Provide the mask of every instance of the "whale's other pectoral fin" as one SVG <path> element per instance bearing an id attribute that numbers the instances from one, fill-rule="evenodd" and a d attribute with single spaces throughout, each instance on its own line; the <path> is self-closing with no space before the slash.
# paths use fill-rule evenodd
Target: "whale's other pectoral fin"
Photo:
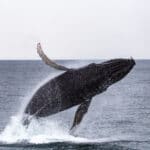
<path id="1" fill-rule="evenodd" d="M 77 110 L 75 114 L 75 115 L 74 119 L 73 124 L 70 130 L 72 131 L 72 130 L 76 129 L 77 125 L 79 125 L 82 120 L 84 116 L 87 112 L 91 102 L 91 98 L 90 100 L 87 100 L 80 105 Z"/>
<path id="2" fill-rule="evenodd" d="M 46 64 L 56 69 L 66 71 L 70 69 L 66 67 L 61 65 L 57 64 L 46 56 L 43 51 L 40 43 L 38 43 L 37 46 L 37 52 L 42 59 L 45 63 Z"/>

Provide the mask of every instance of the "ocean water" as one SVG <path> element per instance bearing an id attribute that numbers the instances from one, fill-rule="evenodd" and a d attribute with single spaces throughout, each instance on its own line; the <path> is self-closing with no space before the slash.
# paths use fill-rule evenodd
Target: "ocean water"
<path id="1" fill-rule="evenodd" d="M 25 149 L 34 150 L 57 150 L 64 149 L 75 150 L 79 149 L 84 150 L 101 150 L 131 150 L 133 149 L 150 150 L 150 60 L 137 60 L 134 69 L 124 79 L 108 88 L 106 92 L 94 97 L 88 112 L 80 125 L 74 132 L 74 136 L 69 134 L 69 129 L 72 123 L 77 106 L 58 114 L 37 120 L 33 120 L 27 129 L 22 126 L 20 122 L 21 115 L 26 105 L 35 91 L 44 83 L 55 76 L 62 73 L 62 71 L 58 71 L 47 66 L 41 61 L 0 61 L 0 149 L 5 150 L 21 150 Z M 88 60 L 84 61 L 78 60 L 68 60 L 66 61 L 57 61 L 60 63 L 73 68 L 79 67 L 94 62 L 102 62 L 97 60 Z"/>

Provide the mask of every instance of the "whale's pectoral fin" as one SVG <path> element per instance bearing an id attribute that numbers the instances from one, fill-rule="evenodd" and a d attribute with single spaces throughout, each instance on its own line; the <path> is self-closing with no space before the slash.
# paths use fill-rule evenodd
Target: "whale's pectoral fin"
<path id="1" fill-rule="evenodd" d="M 38 43 L 37 46 L 37 52 L 42 59 L 45 63 L 46 64 L 56 69 L 61 70 L 63 70 L 66 71 L 70 69 L 66 67 L 61 65 L 57 64 L 46 56 L 43 51 L 40 43 Z"/>
<path id="2" fill-rule="evenodd" d="M 87 100 L 80 105 L 77 110 L 75 114 L 75 115 L 74 119 L 73 124 L 70 130 L 74 130 L 72 129 L 76 128 L 77 124 L 78 126 L 82 120 L 84 116 L 87 112 L 91 102 L 91 98 L 90 100 Z"/>

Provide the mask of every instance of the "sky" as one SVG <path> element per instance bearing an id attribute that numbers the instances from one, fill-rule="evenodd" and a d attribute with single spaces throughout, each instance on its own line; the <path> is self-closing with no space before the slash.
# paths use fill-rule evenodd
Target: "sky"
<path id="1" fill-rule="evenodd" d="M 127 58 L 131 56 L 137 59 L 150 59 L 150 0 L 0 0 L 0 59 L 40 59 L 36 51 L 36 45 L 39 41 L 41 43 L 44 51 L 51 59 L 95 59 L 122 58 Z"/>

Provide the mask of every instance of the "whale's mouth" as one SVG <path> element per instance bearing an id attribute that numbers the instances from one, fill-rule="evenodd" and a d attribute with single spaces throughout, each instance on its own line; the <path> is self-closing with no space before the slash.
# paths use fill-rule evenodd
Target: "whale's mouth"
<path id="1" fill-rule="evenodd" d="M 132 69 L 136 63 L 135 62 L 133 58 L 129 58 L 131 59 L 116 59 L 108 61 L 104 63 L 105 67 L 108 68 L 107 71 L 108 77 L 109 75 L 109 80 L 110 84 L 112 84 L 120 80 L 126 76 Z"/>

